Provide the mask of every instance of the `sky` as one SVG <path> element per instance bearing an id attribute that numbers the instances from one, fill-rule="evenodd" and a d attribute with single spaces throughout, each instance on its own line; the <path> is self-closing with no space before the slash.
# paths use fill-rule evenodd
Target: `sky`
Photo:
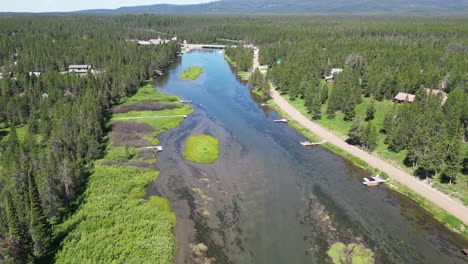
<path id="1" fill-rule="evenodd" d="M 210 2 L 214 0 L 76 0 L 14 0 L 0 0 L 0 12 L 44 12 L 67 11 L 73 11 L 89 9 L 113 9 L 125 6 L 149 5 L 166 3 L 167 4 L 193 4 Z"/>

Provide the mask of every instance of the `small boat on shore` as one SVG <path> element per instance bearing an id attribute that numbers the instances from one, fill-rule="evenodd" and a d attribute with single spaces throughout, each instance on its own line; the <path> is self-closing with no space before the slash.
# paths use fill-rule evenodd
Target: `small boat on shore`
<path id="1" fill-rule="evenodd" d="M 320 145 L 328 141 L 324 140 L 320 142 L 312 142 L 308 141 L 300 142 L 301 145 L 306 146 L 315 146 Z"/>
<path id="2" fill-rule="evenodd" d="M 286 119 L 281 119 L 277 120 L 274 120 L 275 123 L 286 123 L 290 120 Z"/>
<path id="3" fill-rule="evenodd" d="M 192 100 L 181 100 L 180 103 L 183 103 L 188 104 L 192 103 Z"/>
<path id="4" fill-rule="evenodd" d="M 263 103 L 261 104 L 259 105 L 263 107 L 265 106 L 267 106 L 269 105 L 265 103 Z"/>

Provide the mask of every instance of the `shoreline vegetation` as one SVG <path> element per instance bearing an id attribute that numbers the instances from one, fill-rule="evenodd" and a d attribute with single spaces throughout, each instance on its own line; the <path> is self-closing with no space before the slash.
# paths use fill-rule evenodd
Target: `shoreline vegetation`
<path id="1" fill-rule="evenodd" d="M 157 180 L 159 172 L 155 170 L 155 164 L 157 157 L 155 150 L 139 149 L 142 147 L 154 145 L 159 143 L 155 136 L 177 126 L 183 121 L 182 117 L 117 121 L 116 117 L 133 115 L 139 112 L 144 116 L 186 114 L 193 112 L 187 105 L 178 103 L 178 97 L 156 92 L 151 83 L 139 88 L 135 95 L 123 99 L 121 104 L 115 107 L 113 118 L 109 125 L 112 129 L 109 135 L 109 142 L 105 156 L 100 160 L 96 161 L 93 172 L 89 178 L 88 187 L 83 197 L 84 201 L 79 210 L 65 222 L 56 228 L 57 235 L 67 234 L 62 244 L 62 248 L 56 255 L 56 263 L 109 262 L 172 263 L 177 242 L 172 230 L 176 222 L 176 215 L 171 211 L 168 201 L 164 198 L 152 195 L 148 200 L 142 199 L 146 196 L 145 187 Z M 143 103 L 146 110 L 150 104 L 158 111 L 129 111 L 125 114 L 125 109 L 138 110 Z"/>
<path id="2" fill-rule="evenodd" d="M 217 138 L 207 135 L 201 134 L 199 135 L 191 136 L 186 140 L 185 149 L 182 155 L 188 160 L 194 162 L 207 164 L 215 162 L 219 156 L 219 142 Z"/>
<path id="3" fill-rule="evenodd" d="M 466 238 L 468 238 L 468 225 L 464 224 L 461 220 L 448 213 L 425 198 L 417 194 L 409 188 L 396 181 L 385 182 L 385 186 L 404 195 L 413 200 L 433 215 L 435 219 L 441 222 L 451 230 L 460 234 Z M 374 168 L 370 167 L 369 164 L 355 156 L 336 146 L 328 142 L 321 145 L 332 152 L 349 160 L 356 165 L 364 169 L 372 174 L 380 174 L 383 178 L 388 179 L 389 177 L 386 173 Z M 317 142 L 321 141 L 321 138 L 303 126 L 298 122 L 291 119 L 288 123 L 290 126 L 310 140 Z M 269 107 L 279 114 L 280 116 L 288 118 L 289 117 L 271 98 L 268 102 Z"/>
<path id="4" fill-rule="evenodd" d="M 441 222 L 451 230 L 460 234 L 466 238 L 468 238 L 468 226 L 463 221 L 452 215 L 420 195 L 417 194 L 406 186 L 396 181 L 385 182 L 384 184 L 389 188 L 400 193 L 413 200 L 433 215 L 435 219 Z M 342 149 L 328 142 L 322 145 L 329 150 L 349 160 L 358 166 L 373 174 L 380 174 L 383 178 L 388 179 L 389 177 L 386 173 L 372 167 L 366 162 Z M 321 138 L 295 120 L 291 120 L 287 123 L 297 131 L 312 141 L 318 142 L 322 140 Z M 286 118 L 291 117 L 283 111 L 271 98 L 268 98 L 267 102 L 270 108 L 276 112 L 281 116 Z M 250 90 L 257 95 L 261 96 L 264 95 L 261 89 L 255 87 Z M 250 81 L 255 72 L 255 69 L 252 69 L 252 73 L 242 77 Z M 226 60 L 233 66 L 235 66 L 229 56 L 225 55 Z M 303 113 L 300 108 L 299 110 L 297 105 L 292 105 L 295 109 L 302 113 Z M 259 57 L 254 57 L 254 65 L 259 65 L 258 61 L 255 61 Z M 269 83 L 271 89 L 276 89 L 273 84 Z M 335 118 L 328 123 L 339 120 L 336 118 Z M 264 82 L 268 82 L 266 77 Z M 321 122 L 320 125 L 324 125 Z"/>
<path id="5" fill-rule="evenodd" d="M 186 80 L 195 80 L 204 72 L 202 68 L 200 67 L 191 66 L 188 68 L 183 72 L 179 74 L 179 77 Z"/>

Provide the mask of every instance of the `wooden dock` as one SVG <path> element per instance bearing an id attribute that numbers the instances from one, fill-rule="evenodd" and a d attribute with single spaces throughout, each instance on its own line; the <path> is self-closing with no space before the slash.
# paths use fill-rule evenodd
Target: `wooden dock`
<path id="1" fill-rule="evenodd" d="M 161 146 L 151 146 L 147 147 L 142 147 L 138 149 L 153 149 L 157 151 L 158 152 L 159 152 L 163 151 L 163 147 Z"/>
<path id="2" fill-rule="evenodd" d="M 389 181 L 384 179 L 379 175 L 373 175 L 375 176 L 371 176 L 372 180 L 367 179 L 369 178 L 364 178 L 364 181 L 362 183 L 367 186 L 377 186 L 382 183 L 387 181 Z"/>

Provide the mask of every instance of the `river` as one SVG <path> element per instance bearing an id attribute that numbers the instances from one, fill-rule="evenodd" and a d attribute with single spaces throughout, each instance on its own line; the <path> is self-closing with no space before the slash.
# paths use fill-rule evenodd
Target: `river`
<path id="1" fill-rule="evenodd" d="M 371 175 L 343 158 L 322 147 L 303 147 L 298 143 L 306 138 L 287 125 L 272 123 L 280 117 L 267 107 L 260 107 L 261 102 L 236 75 L 218 51 L 193 51 L 184 54 L 168 73 L 154 83 L 157 91 L 175 95 L 186 100 L 192 100 L 195 111 L 178 127 L 158 136 L 165 150 L 158 157 L 157 166 L 161 173 L 157 182 L 148 188 L 148 195 L 160 195 L 168 198 L 172 209 L 177 214 L 177 224 L 174 232 L 179 242 L 179 247 L 175 255 L 175 263 L 254 263 L 258 264 L 313 263 L 327 263 L 327 252 L 332 244 L 340 242 L 346 245 L 352 243 L 360 244 L 371 250 L 376 263 L 466 263 L 466 258 L 460 253 L 460 248 L 468 248 L 468 241 L 461 236 L 450 231 L 414 202 L 402 195 L 383 186 L 368 188 L 361 184 L 362 178 Z M 190 135 L 208 134 L 220 139 L 220 157 L 214 164 L 199 164 L 186 161 L 182 155 L 185 141 Z M 181 80 L 177 75 L 190 66 L 200 66 L 205 71 L 196 81 Z"/>

